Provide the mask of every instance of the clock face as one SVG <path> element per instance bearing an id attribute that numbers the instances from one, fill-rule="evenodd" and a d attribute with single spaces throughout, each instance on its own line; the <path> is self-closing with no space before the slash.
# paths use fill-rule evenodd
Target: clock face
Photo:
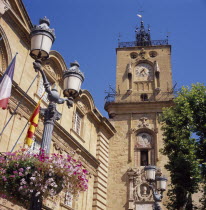
<path id="1" fill-rule="evenodd" d="M 140 63 L 142 64 L 138 64 L 136 67 L 136 75 L 139 79 L 140 80 L 150 80 L 152 79 L 152 75 L 153 71 L 152 66 L 148 65 L 150 64 L 144 63 Z"/>

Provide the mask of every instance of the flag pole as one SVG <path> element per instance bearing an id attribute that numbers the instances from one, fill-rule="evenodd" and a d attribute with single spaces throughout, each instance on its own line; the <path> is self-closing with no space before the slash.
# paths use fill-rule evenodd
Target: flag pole
<path id="1" fill-rule="evenodd" d="M 22 102 L 25 96 L 28 92 L 35 81 L 38 76 L 38 74 L 37 74 L 30 85 L 26 92 L 24 93 L 23 97 L 18 103 L 15 109 L 12 114 L 3 128 L 0 134 L 0 137 L 2 135 L 5 129 L 8 125 L 12 118 L 13 118 L 14 114 L 16 114 L 17 109 L 18 109 Z"/>
<path id="2" fill-rule="evenodd" d="M 22 135 L 25 129 L 29 123 L 30 122 L 32 121 L 28 120 L 22 131 L 19 136 L 14 145 L 11 151 L 12 153 L 15 147 Z M 37 105 L 34 110 L 35 111 L 37 106 L 40 106 L 41 101 L 44 95 L 45 95 L 45 91 L 39 100 L 39 103 L 38 101 Z M 32 115 L 33 117 L 33 114 Z"/>
<path id="3" fill-rule="evenodd" d="M 19 136 L 14 145 L 11 151 L 12 153 L 16 145 L 21 137 L 29 122 L 28 120 L 27 122 Z"/>

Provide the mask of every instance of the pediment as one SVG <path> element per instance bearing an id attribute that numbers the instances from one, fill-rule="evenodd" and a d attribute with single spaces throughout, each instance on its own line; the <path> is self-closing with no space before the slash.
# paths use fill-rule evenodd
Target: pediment
<path id="1" fill-rule="evenodd" d="M 7 4 L 11 8 L 9 8 L 15 15 L 21 23 L 25 28 L 30 29 L 32 26 L 32 24 L 28 14 L 26 10 L 22 0 L 0 0 L 1 1 Z"/>

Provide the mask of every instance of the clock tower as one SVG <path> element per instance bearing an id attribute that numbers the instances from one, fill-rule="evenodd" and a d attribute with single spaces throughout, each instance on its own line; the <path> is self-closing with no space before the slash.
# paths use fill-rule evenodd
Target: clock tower
<path id="1" fill-rule="evenodd" d="M 171 65 L 171 47 L 168 43 L 168 40 L 151 40 L 150 29 L 145 29 L 143 21 L 141 21 L 141 25 L 136 31 L 136 40 L 132 42 L 120 42 L 116 51 L 117 56 L 116 75 L 116 90 L 108 94 L 106 98 L 105 108 L 109 115 L 110 120 L 117 132 L 110 141 L 109 165 L 108 180 L 108 210 L 152 210 L 154 202 L 152 194 L 144 175 L 144 166 L 151 165 L 155 165 L 158 169 L 159 174 L 163 173 L 168 176 L 168 172 L 164 168 L 167 159 L 159 152 L 163 145 L 163 138 L 161 128 L 161 114 L 164 107 L 172 106 L 173 95 Z M 162 209 L 166 208 L 162 204 Z M 164 197 L 166 198 L 166 192 Z"/>

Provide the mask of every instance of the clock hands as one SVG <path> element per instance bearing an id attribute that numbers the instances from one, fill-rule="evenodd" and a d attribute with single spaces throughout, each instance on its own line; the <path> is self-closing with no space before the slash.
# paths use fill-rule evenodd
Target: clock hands
<path id="1" fill-rule="evenodd" d="M 140 73 L 142 76 L 146 75 L 145 69 L 143 68 L 140 72 Z"/>

